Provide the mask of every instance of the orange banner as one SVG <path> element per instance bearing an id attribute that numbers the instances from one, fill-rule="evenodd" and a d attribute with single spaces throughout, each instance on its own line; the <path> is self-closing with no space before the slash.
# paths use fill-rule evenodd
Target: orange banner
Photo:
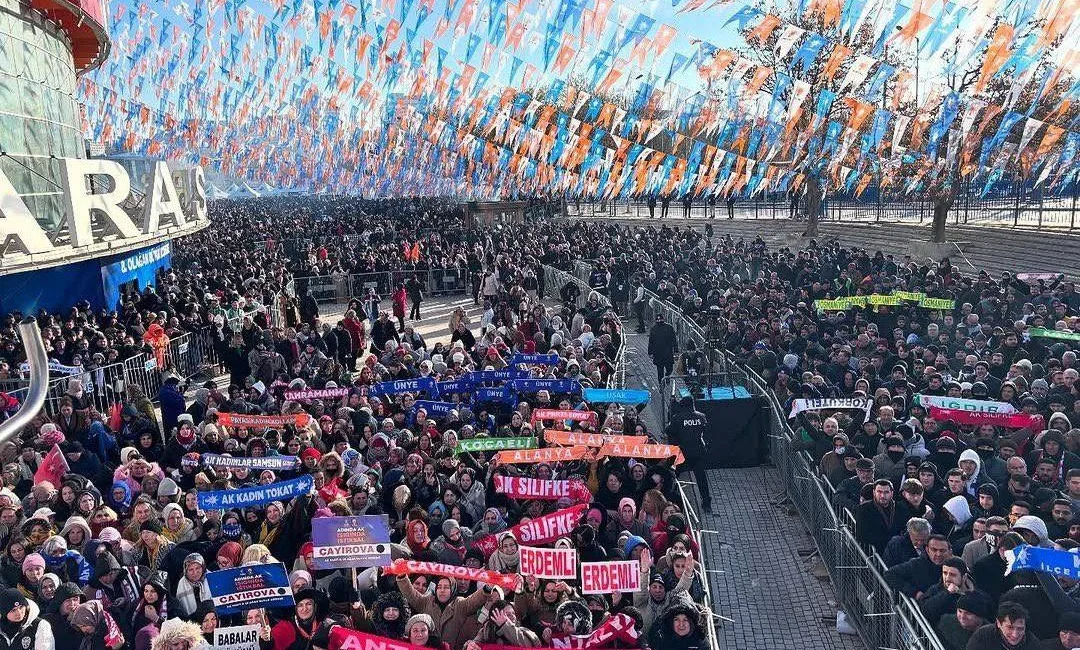
<path id="1" fill-rule="evenodd" d="M 683 463 L 685 459 L 679 447 L 675 445 L 661 444 L 622 444 L 614 443 L 605 445 L 600 449 L 599 456 L 631 458 L 663 459 L 671 457 L 676 457 L 676 465 Z"/>
<path id="2" fill-rule="evenodd" d="M 280 428 L 290 424 L 299 428 L 307 425 L 310 417 L 306 412 L 293 415 L 273 416 L 239 414 L 224 412 L 217 413 L 218 424 L 226 427 L 249 428 Z"/>
<path id="3" fill-rule="evenodd" d="M 574 446 L 570 447 L 552 447 L 537 449 L 504 450 L 497 453 L 496 458 L 499 464 L 549 463 L 556 462 L 566 462 L 584 459 L 589 455 L 590 449 L 584 446 Z"/>
<path id="4" fill-rule="evenodd" d="M 649 438 L 645 436 L 609 435 L 551 429 L 545 429 L 544 434 L 545 443 L 563 446 L 583 446 L 595 448 L 600 448 L 608 444 L 648 444 Z"/>

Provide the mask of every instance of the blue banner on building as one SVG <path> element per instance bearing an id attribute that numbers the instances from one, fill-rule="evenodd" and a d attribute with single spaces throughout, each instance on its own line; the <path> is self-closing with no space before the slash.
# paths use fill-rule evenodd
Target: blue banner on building
<path id="1" fill-rule="evenodd" d="M 206 576 L 214 608 L 217 614 L 224 615 L 239 613 L 246 610 L 260 608 L 276 608 L 291 607 L 295 605 L 293 593 L 284 564 L 278 562 L 266 564 L 255 564 L 209 572 Z"/>
<path id="2" fill-rule="evenodd" d="M 121 286 L 137 280 L 139 290 L 155 283 L 157 270 L 171 266 L 171 242 L 166 242 L 159 245 L 132 253 L 101 267 L 102 288 L 106 305 L 111 309 L 115 308 L 121 298 Z"/>

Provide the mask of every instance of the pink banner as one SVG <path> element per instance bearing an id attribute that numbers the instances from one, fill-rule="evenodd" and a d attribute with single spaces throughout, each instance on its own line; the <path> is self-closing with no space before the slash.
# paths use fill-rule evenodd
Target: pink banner
<path id="1" fill-rule="evenodd" d="M 257 428 L 279 428 L 289 425 L 300 427 L 306 426 L 311 418 L 308 414 L 302 413 L 294 415 L 280 416 L 249 415 L 219 412 L 217 415 L 218 419 L 218 424 L 228 427 Z"/>
<path id="2" fill-rule="evenodd" d="M 496 492 L 518 499 L 558 500 L 564 498 L 569 498 L 577 502 L 590 502 L 592 497 L 591 493 L 582 481 L 576 480 L 548 480 L 523 477 L 511 477 L 496 475 L 494 481 Z"/>
<path id="3" fill-rule="evenodd" d="M 1044 429 L 1044 418 L 1038 414 L 1031 415 L 1024 413 L 1003 413 L 975 412 L 964 410 L 942 408 L 931 406 L 929 410 L 930 416 L 938 421 L 951 420 L 962 425 L 974 425 L 978 426 L 986 424 L 1013 429 L 1029 428 L 1038 429 Z"/>
<path id="4" fill-rule="evenodd" d="M 526 522 L 517 524 L 509 529 L 520 544 L 527 545 L 537 545 L 551 543 L 562 537 L 568 537 L 573 528 L 577 525 L 588 506 L 587 504 L 577 504 Z M 497 548 L 498 540 L 497 535 L 489 535 L 476 541 L 474 545 L 488 556 Z"/>
<path id="5" fill-rule="evenodd" d="M 448 577 L 460 580 L 476 581 L 497 586 L 509 591 L 516 590 L 520 583 L 522 577 L 518 574 L 505 574 L 484 569 L 474 569 L 462 566 L 402 559 L 398 559 L 382 571 L 388 575 L 400 575 L 421 574 Z"/>

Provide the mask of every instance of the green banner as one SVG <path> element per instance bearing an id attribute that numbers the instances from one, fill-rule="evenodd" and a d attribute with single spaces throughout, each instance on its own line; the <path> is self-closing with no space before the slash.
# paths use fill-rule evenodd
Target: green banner
<path id="1" fill-rule="evenodd" d="M 955 307 L 955 301 L 949 299 L 931 298 L 925 297 L 919 302 L 919 306 L 925 308 L 935 310 L 945 310 L 952 311 Z"/>
<path id="2" fill-rule="evenodd" d="M 845 299 L 837 299 L 835 300 L 819 300 L 815 301 L 815 307 L 820 311 L 844 311 L 850 307 L 850 303 Z"/>
<path id="3" fill-rule="evenodd" d="M 925 293 L 917 292 L 897 291 L 891 294 L 903 300 L 917 302 L 921 302 L 925 297 Z"/>
<path id="4" fill-rule="evenodd" d="M 901 297 L 894 295 L 887 295 L 873 294 L 868 297 L 868 303 L 873 306 L 878 306 L 882 305 L 889 306 L 897 306 L 902 304 Z"/>
<path id="5" fill-rule="evenodd" d="M 472 452 L 531 449 L 538 448 L 539 442 L 537 437 L 498 437 L 494 438 L 475 438 L 459 441 L 455 449 L 456 454 Z"/>
<path id="6" fill-rule="evenodd" d="M 1080 342 L 1080 333 L 1052 330 L 1044 328 L 1031 328 L 1026 331 L 1032 338 L 1049 338 L 1076 342 Z"/>

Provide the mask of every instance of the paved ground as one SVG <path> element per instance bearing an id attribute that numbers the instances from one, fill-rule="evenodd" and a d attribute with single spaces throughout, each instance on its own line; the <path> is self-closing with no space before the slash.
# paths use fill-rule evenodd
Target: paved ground
<path id="1" fill-rule="evenodd" d="M 816 548 L 798 516 L 776 502 L 783 498 L 783 488 L 775 468 L 718 469 L 708 473 L 714 514 L 705 514 L 701 523 L 704 563 L 708 574 L 720 649 L 803 650 L 862 649 L 859 637 L 839 635 L 835 629 L 836 599 L 830 582 L 820 580 L 810 572 L 817 560 L 803 556 Z M 650 430 L 660 430 L 659 387 L 652 362 L 647 355 L 647 334 L 636 334 L 636 323 L 628 323 L 627 385 L 632 388 L 646 387 L 654 396 L 644 415 Z M 690 474 L 682 476 L 689 497 L 699 505 L 699 494 Z"/>

